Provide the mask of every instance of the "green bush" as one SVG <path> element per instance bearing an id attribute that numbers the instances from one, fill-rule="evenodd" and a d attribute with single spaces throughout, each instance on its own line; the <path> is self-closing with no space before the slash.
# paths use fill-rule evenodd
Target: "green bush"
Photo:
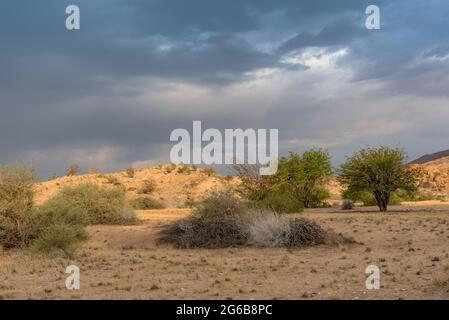
<path id="1" fill-rule="evenodd" d="M 38 251 L 49 252 L 55 249 L 59 249 L 68 255 L 71 255 L 78 245 L 83 241 L 87 239 L 87 234 L 85 230 L 81 225 L 61 224 L 52 224 L 42 231 L 33 244 L 34 250 Z"/>
<path id="2" fill-rule="evenodd" d="M 301 202 L 294 198 L 288 193 L 276 192 L 270 192 L 263 200 L 259 201 L 254 201 L 254 205 L 258 207 L 263 207 L 271 209 L 277 212 L 284 213 L 298 213 L 303 211 L 303 207 Z"/>
<path id="3" fill-rule="evenodd" d="M 135 209 L 138 210 L 161 209 L 165 208 L 164 204 L 157 200 L 151 197 L 147 196 L 143 197 L 139 197 L 134 199 L 130 201 L 131 206 Z"/>
<path id="4" fill-rule="evenodd" d="M 49 201 L 61 201 L 67 203 L 69 207 L 75 210 L 80 210 L 88 223 L 89 224 L 133 224 L 138 221 L 134 211 L 128 205 L 126 201 L 124 189 L 119 187 L 111 188 L 101 188 L 93 184 L 84 184 L 74 187 L 67 187 L 61 190 L 59 194 Z"/>

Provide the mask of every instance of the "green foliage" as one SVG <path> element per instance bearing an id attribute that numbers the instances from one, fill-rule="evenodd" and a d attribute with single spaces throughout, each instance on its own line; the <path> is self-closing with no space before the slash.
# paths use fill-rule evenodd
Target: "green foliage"
<path id="1" fill-rule="evenodd" d="M 87 235 L 83 227 L 79 225 L 63 224 L 52 224 L 42 231 L 33 244 L 33 249 L 37 251 L 49 252 L 58 249 L 62 250 L 65 253 L 70 256 L 79 244 L 83 241 L 87 239 Z"/>
<path id="2" fill-rule="evenodd" d="M 139 210 L 162 209 L 165 207 L 161 202 L 151 197 L 147 196 L 142 196 L 144 197 L 139 197 L 134 199 L 129 202 L 134 209 Z"/>
<path id="3" fill-rule="evenodd" d="M 332 169 L 329 155 L 326 151 L 319 149 L 311 149 L 300 155 L 295 153 L 290 152 L 287 157 L 283 157 L 279 160 L 277 173 L 270 176 L 258 176 L 258 167 L 244 166 L 237 167 L 237 172 L 241 177 L 241 192 L 244 197 L 254 202 L 258 205 L 265 205 L 265 206 L 281 212 L 297 212 L 302 211 L 302 208 L 326 206 L 325 200 L 329 197 L 329 193 L 324 187 L 327 180 L 332 173 Z"/>
<path id="4" fill-rule="evenodd" d="M 381 211 L 386 211 L 393 192 L 399 189 L 405 190 L 410 192 L 416 190 L 421 172 L 419 170 L 408 167 L 405 162 L 406 156 L 402 150 L 398 149 L 392 149 L 384 146 L 373 149 L 374 148 L 361 149 L 346 161 L 340 168 L 338 172 L 338 181 L 343 185 L 347 187 L 349 193 L 368 192 L 372 194 L 376 203 Z"/>
<path id="5" fill-rule="evenodd" d="M 132 209 L 127 204 L 125 197 L 125 193 L 123 188 L 101 188 L 93 184 L 84 184 L 74 187 L 67 187 L 61 190 L 61 192 L 49 201 L 66 202 L 69 206 L 75 210 L 81 210 L 83 215 L 85 216 L 89 224 L 132 224 L 138 221 L 136 216 Z"/>
<path id="6" fill-rule="evenodd" d="M 271 209 L 276 212 L 291 213 L 298 213 L 303 211 L 303 206 L 301 202 L 297 199 L 296 199 L 291 195 L 286 193 L 276 192 L 271 192 L 262 200 L 254 203 L 255 206 L 259 206 Z"/>

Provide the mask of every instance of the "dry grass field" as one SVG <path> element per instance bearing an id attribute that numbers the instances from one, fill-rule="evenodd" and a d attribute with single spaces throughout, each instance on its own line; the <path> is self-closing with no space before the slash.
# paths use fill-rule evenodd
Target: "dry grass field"
<path id="1" fill-rule="evenodd" d="M 382 215 L 373 208 L 358 208 L 348 212 L 333 208 L 306 210 L 303 215 L 318 222 L 323 226 L 354 238 L 357 243 L 338 247 L 321 246 L 302 249 L 235 248 L 214 250 L 208 249 L 176 249 L 167 245 L 158 245 L 156 240 L 161 226 L 172 220 L 181 218 L 189 214 L 189 209 L 165 209 L 138 212 L 143 223 L 135 226 L 92 226 L 88 228 L 90 239 L 70 258 L 60 255 L 40 255 L 24 250 L 13 250 L 0 253 L 0 299 L 449 299 L 449 205 L 431 202 L 420 205 L 407 205 L 392 207 L 391 212 Z M 368 291 L 365 286 L 365 267 L 370 264 L 376 264 L 381 270 L 381 289 Z M 65 268 L 73 263 L 81 268 L 81 290 L 67 290 L 65 286 Z"/>

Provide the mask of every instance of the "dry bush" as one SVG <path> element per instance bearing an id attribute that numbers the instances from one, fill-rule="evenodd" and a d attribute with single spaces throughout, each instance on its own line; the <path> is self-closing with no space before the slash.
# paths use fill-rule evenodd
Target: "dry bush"
<path id="1" fill-rule="evenodd" d="M 354 202 L 351 200 L 345 200 L 342 202 L 341 209 L 344 210 L 352 210 L 354 207 Z"/>
<path id="2" fill-rule="evenodd" d="M 203 169 L 203 172 L 209 177 L 218 175 L 217 174 L 217 172 L 211 167 L 207 167 Z"/>
<path id="3" fill-rule="evenodd" d="M 135 169 L 131 167 L 131 168 L 126 169 L 126 173 L 129 179 L 130 178 L 134 178 L 135 176 L 136 171 Z"/>
<path id="4" fill-rule="evenodd" d="M 246 238 L 245 229 L 241 224 L 241 218 L 247 208 L 246 204 L 236 197 L 230 190 L 222 192 L 214 192 L 208 197 L 202 201 L 196 204 L 193 210 L 193 214 L 189 217 L 168 225 L 163 230 L 159 240 L 163 243 L 169 243 L 181 248 L 221 248 L 242 245 L 246 243 Z"/>
<path id="5" fill-rule="evenodd" d="M 108 183 L 113 185 L 116 186 L 120 186 L 122 185 L 117 177 L 111 175 L 107 175 L 109 176 L 106 176 L 106 179 Z"/>
<path id="6" fill-rule="evenodd" d="M 34 236 L 35 232 L 31 218 L 31 213 L 33 205 L 34 188 L 34 184 L 36 180 L 36 176 L 34 168 L 23 165 L 13 165 L 11 166 L 0 166 L 0 243 L 4 248 L 21 247 L 28 245 Z"/>
<path id="7" fill-rule="evenodd" d="M 69 176 L 75 176 L 79 174 L 79 169 L 80 171 L 79 165 L 75 164 L 71 164 L 66 171 L 66 175 Z"/>
<path id="8" fill-rule="evenodd" d="M 123 188 L 101 188 L 93 184 L 84 184 L 74 187 L 66 187 L 52 199 L 48 202 L 65 202 L 72 208 L 82 210 L 89 224 L 132 224 L 138 221 L 134 211 L 128 205 L 125 198 L 125 193 Z"/>
<path id="9" fill-rule="evenodd" d="M 142 186 L 137 190 L 138 194 L 150 194 L 154 192 L 156 188 L 156 182 L 152 179 L 146 179 L 148 180 L 144 180 Z"/>
<path id="10" fill-rule="evenodd" d="M 287 245 L 288 243 L 290 232 L 290 223 L 288 218 L 275 212 L 266 210 L 249 213 L 251 221 L 248 226 L 248 244 L 261 247 L 281 247 Z"/>
<path id="11" fill-rule="evenodd" d="M 299 247 L 317 245 L 326 243 L 326 231 L 322 228 L 315 222 L 311 220 L 304 218 L 298 218 L 290 220 L 290 232 L 287 245 L 291 247 Z"/>
<path id="12" fill-rule="evenodd" d="M 243 232 L 236 217 L 225 215 L 214 215 L 207 218 L 192 216 L 177 222 L 169 225 L 163 229 L 162 234 L 159 240 L 164 243 L 169 243 L 174 245 L 179 248 L 222 248 L 243 245 L 246 243 L 246 236 Z"/>
<path id="13" fill-rule="evenodd" d="M 170 243 L 179 248 L 220 248 L 247 245 L 263 247 L 300 247 L 330 243 L 331 244 L 348 243 L 346 238 L 321 228 L 316 222 L 303 218 L 291 219 L 284 215 L 279 214 L 271 210 L 250 208 L 247 203 L 238 198 L 230 191 L 215 192 L 201 202 L 195 204 L 192 215 L 189 217 L 165 226 L 159 239 L 162 243 Z"/>
<path id="14" fill-rule="evenodd" d="M 135 209 L 138 210 L 161 209 L 165 208 L 164 204 L 157 200 L 153 198 L 148 196 L 143 196 L 145 197 L 139 197 L 134 199 L 130 201 L 131 206 Z"/>

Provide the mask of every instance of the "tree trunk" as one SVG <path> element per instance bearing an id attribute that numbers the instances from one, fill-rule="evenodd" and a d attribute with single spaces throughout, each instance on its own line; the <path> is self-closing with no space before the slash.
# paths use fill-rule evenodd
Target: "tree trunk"
<path id="1" fill-rule="evenodd" d="M 387 212 L 389 199 L 390 196 L 389 193 L 383 192 L 375 192 L 374 195 L 378 206 L 380 211 L 383 212 Z"/>

